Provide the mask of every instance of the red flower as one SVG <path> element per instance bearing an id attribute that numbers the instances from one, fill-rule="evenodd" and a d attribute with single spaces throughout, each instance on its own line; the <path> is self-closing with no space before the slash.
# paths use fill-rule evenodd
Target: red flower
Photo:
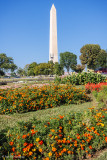
<path id="1" fill-rule="evenodd" d="M 80 139 L 80 136 L 77 136 L 77 139 Z"/>
<path id="2" fill-rule="evenodd" d="M 15 151 L 15 147 L 13 147 L 12 149 L 13 153 Z"/>
<path id="3" fill-rule="evenodd" d="M 24 140 L 27 136 L 28 135 L 23 135 L 22 137 Z"/>
<path id="4" fill-rule="evenodd" d="M 59 137 L 62 137 L 62 134 L 59 134 Z"/>
<path id="5" fill-rule="evenodd" d="M 40 142 L 39 140 L 39 144 L 42 145 L 43 143 L 42 139 Z"/>
<path id="6" fill-rule="evenodd" d="M 23 145 L 26 146 L 28 143 L 25 142 Z"/>
<path id="7" fill-rule="evenodd" d="M 59 114 L 60 119 L 63 119 L 65 117 L 60 115 Z"/>
<path id="8" fill-rule="evenodd" d="M 92 146 L 89 146 L 89 149 L 92 149 Z"/>
<path id="9" fill-rule="evenodd" d="M 8 143 L 12 146 L 13 144 L 13 142 Z"/>

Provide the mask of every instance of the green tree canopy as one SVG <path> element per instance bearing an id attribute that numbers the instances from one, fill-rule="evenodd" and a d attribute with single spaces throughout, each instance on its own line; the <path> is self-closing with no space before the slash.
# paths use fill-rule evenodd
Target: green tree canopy
<path id="1" fill-rule="evenodd" d="M 73 69 L 75 72 L 80 73 L 85 69 L 85 65 L 79 65 L 79 64 L 75 66 L 74 65 Z"/>
<path id="2" fill-rule="evenodd" d="M 102 49 L 101 49 L 98 55 L 97 56 L 97 67 L 100 67 L 107 68 L 107 51 L 106 51 Z"/>
<path id="3" fill-rule="evenodd" d="M 80 50 L 81 54 L 80 56 L 81 64 L 85 65 L 86 64 L 88 65 L 86 66 L 90 69 L 96 69 L 98 62 L 97 61 L 97 57 L 99 54 L 101 50 L 100 46 L 97 44 L 88 44 L 84 45 Z"/>
<path id="4" fill-rule="evenodd" d="M 17 71 L 17 73 L 21 76 L 25 75 L 24 74 L 24 71 L 20 66 Z"/>
<path id="5" fill-rule="evenodd" d="M 54 65 L 54 74 L 59 76 L 64 74 L 63 66 L 61 66 L 57 61 Z"/>
<path id="6" fill-rule="evenodd" d="M 14 64 L 13 59 L 12 57 L 6 57 L 8 56 L 4 53 L 1 53 L 0 56 L 0 70 L 4 72 L 5 71 L 11 70 L 11 72 L 12 72 L 17 69 L 17 66 Z"/>
<path id="7" fill-rule="evenodd" d="M 50 62 L 46 63 L 41 63 L 36 66 L 34 70 L 35 75 L 46 75 L 53 74 L 53 71 L 54 67 L 53 69 L 54 63 L 53 62 Z"/>
<path id="8" fill-rule="evenodd" d="M 35 76 L 35 75 L 34 71 L 36 66 L 37 66 L 37 63 L 35 62 L 31 62 L 33 63 L 29 64 L 27 71 L 27 74 L 30 76 Z"/>
<path id="9" fill-rule="evenodd" d="M 73 68 L 71 67 L 77 64 L 77 56 L 75 54 L 68 52 L 63 52 L 65 53 L 60 53 L 60 62 L 61 66 L 65 67 L 66 68 L 68 73 L 69 73 L 70 68 Z"/>

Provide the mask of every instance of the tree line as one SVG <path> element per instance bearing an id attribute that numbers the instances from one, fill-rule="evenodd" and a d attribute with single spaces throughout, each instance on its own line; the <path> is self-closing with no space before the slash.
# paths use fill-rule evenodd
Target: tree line
<path id="1" fill-rule="evenodd" d="M 60 63 L 56 62 L 57 63 L 52 63 L 54 62 L 50 61 L 47 63 L 41 63 L 37 64 L 36 62 L 32 62 L 31 64 L 27 64 L 23 69 L 21 68 L 19 68 L 14 64 L 13 59 L 12 57 L 7 57 L 6 54 L 2 53 L 0 55 L 0 75 L 4 75 L 7 70 L 10 70 L 14 75 L 17 68 L 17 73 L 21 76 L 28 76 L 45 75 L 53 75 L 53 74 L 57 75 L 61 75 L 64 73 L 64 69 L 65 67 L 67 71 L 69 74 L 70 69 L 73 71 L 78 72 L 82 72 L 87 64 L 87 68 L 95 70 L 96 69 L 100 67 L 107 68 L 107 51 L 103 49 L 97 44 L 85 44 L 80 50 L 81 54 L 80 57 L 81 65 L 77 65 L 77 55 L 73 54 L 75 53 L 68 52 L 60 53 Z"/>

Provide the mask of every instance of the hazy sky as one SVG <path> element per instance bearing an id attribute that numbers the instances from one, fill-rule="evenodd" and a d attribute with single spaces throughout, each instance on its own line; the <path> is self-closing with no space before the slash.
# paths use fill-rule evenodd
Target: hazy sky
<path id="1" fill-rule="evenodd" d="M 44 62 L 48 62 L 49 58 L 49 36 L 50 14 L 50 10 L 53 2 L 55 6 L 57 11 L 57 17 L 58 51 L 58 57 L 61 52 L 69 51 L 77 55 L 78 59 L 78 64 L 80 64 L 79 58 L 80 54 L 80 49 L 83 45 L 88 44 L 99 44 L 102 49 L 107 49 L 107 0 L 0 0 L 0 53 L 6 53 L 6 55 L 13 58 L 16 65 L 23 68 L 25 65 L 34 62 L 40 63 Z"/>

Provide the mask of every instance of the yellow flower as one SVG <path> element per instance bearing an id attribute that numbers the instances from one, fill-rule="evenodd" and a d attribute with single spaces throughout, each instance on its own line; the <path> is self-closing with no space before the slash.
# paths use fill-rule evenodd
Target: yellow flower
<path id="1" fill-rule="evenodd" d="M 32 151 L 36 151 L 36 148 L 35 148 L 33 149 L 32 150 Z"/>
<path id="2" fill-rule="evenodd" d="M 38 138 L 36 138 L 37 143 L 40 139 Z"/>
<path id="3" fill-rule="evenodd" d="M 50 158 L 52 156 L 52 152 L 50 152 L 48 154 Z"/>
<path id="4" fill-rule="evenodd" d="M 100 123 L 103 128 L 104 126 L 104 124 L 102 123 Z"/>

